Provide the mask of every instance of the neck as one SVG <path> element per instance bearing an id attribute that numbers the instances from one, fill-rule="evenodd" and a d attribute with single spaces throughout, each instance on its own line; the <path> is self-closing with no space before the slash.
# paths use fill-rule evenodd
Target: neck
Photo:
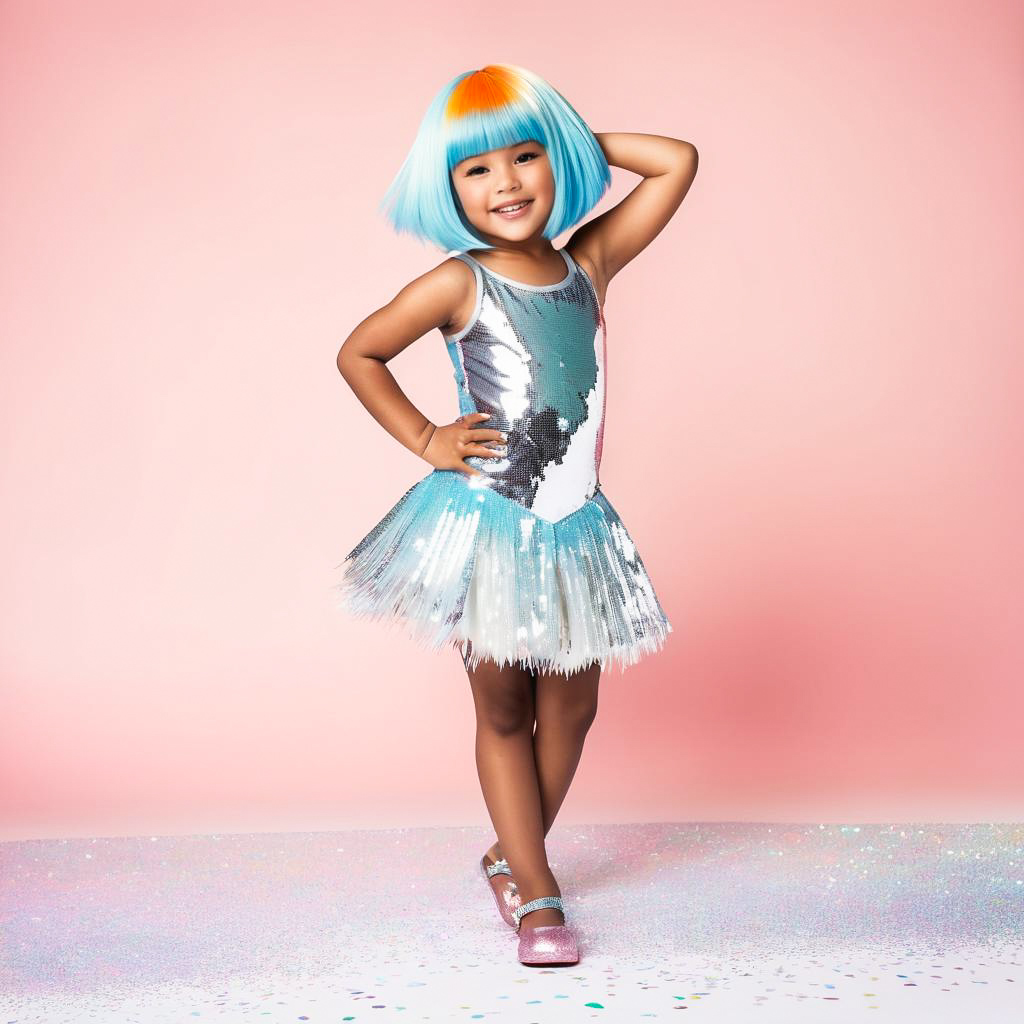
<path id="1" fill-rule="evenodd" d="M 492 246 L 491 252 L 507 257 L 511 263 L 520 262 L 526 263 L 546 260 L 556 251 L 548 238 L 542 237 L 538 239 L 531 239 L 520 242 L 511 242 L 507 240 L 484 234 L 483 236 Z"/>

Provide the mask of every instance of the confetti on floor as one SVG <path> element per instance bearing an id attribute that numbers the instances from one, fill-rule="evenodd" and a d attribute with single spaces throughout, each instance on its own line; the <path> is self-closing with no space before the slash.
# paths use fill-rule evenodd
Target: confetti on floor
<path id="1" fill-rule="evenodd" d="M 572 967 L 534 968 L 518 964 L 515 933 L 500 920 L 477 861 L 494 837 L 483 828 L 48 840 L 0 843 L 0 1024 L 162 1024 L 168 1022 L 510 1021 L 519 1024 L 660 1020 L 792 1022 L 905 1021 L 1001 1023 L 1024 1020 L 1024 825 L 659 824 L 555 827 L 548 838 L 549 857 L 579 941 L 581 961 Z"/>

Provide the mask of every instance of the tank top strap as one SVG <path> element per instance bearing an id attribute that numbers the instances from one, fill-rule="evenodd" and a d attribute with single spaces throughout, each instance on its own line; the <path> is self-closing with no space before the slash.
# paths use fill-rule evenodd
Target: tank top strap
<path id="1" fill-rule="evenodd" d="M 570 285 L 577 272 L 577 265 L 565 248 L 558 250 L 566 265 L 566 276 L 561 280 L 553 284 L 545 285 L 535 285 L 517 281 L 492 270 L 467 252 L 463 251 L 453 251 L 448 254 L 463 259 L 476 269 L 477 268 L 485 274 L 513 288 L 529 291 L 538 291 L 543 292 L 552 291 Z"/>
<path id="2" fill-rule="evenodd" d="M 458 258 L 469 266 L 475 277 L 475 294 L 474 307 L 471 315 L 465 326 L 459 331 L 452 335 L 443 335 L 447 343 L 461 341 L 469 332 L 479 319 L 481 313 L 484 293 L 484 284 L 482 272 L 482 266 L 465 252 L 454 250 L 446 254 L 450 257 Z"/>
<path id="3" fill-rule="evenodd" d="M 481 271 L 484 269 L 482 265 L 467 253 L 462 251 L 452 251 L 448 253 L 448 257 L 458 258 L 467 264 L 473 272 L 479 284 L 481 276 Z"/>

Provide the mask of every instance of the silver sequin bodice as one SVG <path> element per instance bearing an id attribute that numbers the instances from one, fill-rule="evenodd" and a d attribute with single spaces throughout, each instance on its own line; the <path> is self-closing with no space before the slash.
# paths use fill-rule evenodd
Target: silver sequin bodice
<path id="1" fill-rule="evenodd" d="M 467 457 L 466 463 L 488 474 L 483 483 L 547 521 L 556 522 L 584 505 L 598 491 L 605 405 L 605 333 L 602 313 L 590 278 L 562 248 L 568 275 L 558 284 L 541 286 L 518 283 L 484 267 L 467 253 L 450 253 L 466 261 L 474 271 L 477 289 L 475 311 L 462 331 L 444 339 L 454 366 L 460 414 L 481 411 L 492 415 L 474 426 L 507 432 L 507 452 L 502 458 Z"/>

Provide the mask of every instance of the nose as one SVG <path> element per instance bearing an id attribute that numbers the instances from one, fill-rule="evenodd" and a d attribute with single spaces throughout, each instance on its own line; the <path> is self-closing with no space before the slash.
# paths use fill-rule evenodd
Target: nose
<path id="1" fill-rule="evenodd" d="M 514 168 L 509 168 L 504 172 L 502 177 L 499 179 L 500 183 L 498 191 L 503 194 L 510 191 L 514 191 L 518 189 L 519 185 L 518 177 Z"/>

